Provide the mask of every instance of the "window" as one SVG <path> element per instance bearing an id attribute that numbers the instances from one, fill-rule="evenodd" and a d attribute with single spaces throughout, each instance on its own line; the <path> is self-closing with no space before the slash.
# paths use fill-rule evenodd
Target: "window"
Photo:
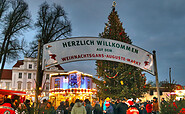
<path id="1" fill-rule="evenodd" d="M 19 73 L 19 77 L 17 78 L 22 78 L 22 73 Z"/>
<path id="2" fill-rule="evenodd" d="M 2 90 L 3 84 L 2 86 L 3 82 L 0 82 L 0 87 Z"/>
<path id="3" fill-rule="evenodd" d="M 60 79 L 58 78 L 56 79 L 55 80 L 55 88 L 60 88 Z"/>
<path id="4" fill-rule="evenodd" d="M 18 82 L 18 89 L 21 89 L 22 82 Z"/>
<path id="5" fill-rule="evenodd" d="M 160 91 L 160 95 L 163 95 L 163 93 L 164 92 Z"/>
<path id="6" fill-rule="evenodd" d="M 49 90 L 49 83 L 46 83 L 46 90 Z"/>
<path id="7" fill-rule="evenodd" d="M 49 74 L 46 74 L 46 80 L 49 80 Z"/>
<path id="8" fill-rule="evenodd" d="M 28 79 L 31 79 L 31 73 L 28 73 Z"/>
<path id="9" fill-rule="evenodd" d="M 91 82 L 90 84 L 90 79 L 87 79 L 87 88 L 90 89 L 91 85 L 90 86 Z"/>
<path id="10" fill-rule="evenodd" d="M 29 69 L 32 69 L 32 64 L 29 64 Z"/>
<path id="11" fill-rule="evenodd" d="M 153 90 L 150 90 L 150 95 L 153 95 Z"/>
<path id="12" fill-rule="evenodd" d="M 28 82 L 27 85 L 27 89 L 30 90 L 31 88 L 31 82 Z"/>
<path id="13" fill-rule="evenodd" d="M 6 82 L 6 89 L 8 89 L 9 91 L 10 87 L 10 82 Z"/>

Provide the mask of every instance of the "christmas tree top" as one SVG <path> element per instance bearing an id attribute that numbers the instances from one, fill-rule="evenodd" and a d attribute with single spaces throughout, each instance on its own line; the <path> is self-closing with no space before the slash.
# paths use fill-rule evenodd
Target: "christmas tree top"
<path id="1" fill-rule="evenodd" d="M 105 23 L 105 25 L 104 32 L 100 33 L 99 36 L 102 37 L 110 39 L 112 39 L 120 41 L 127 43 L 132 44 L 131 40 L 129 39 L 129 35 L 128 37 L 126 32 L 125 34 L 125 30 L 122 26 L 122 23 L 121 23 L 118 15 L 116 9 L 115 11 L 116 2 L 114 1 L 112 6 L 112 10 L 109 16 L 108 17 L 108 23 Z"/>

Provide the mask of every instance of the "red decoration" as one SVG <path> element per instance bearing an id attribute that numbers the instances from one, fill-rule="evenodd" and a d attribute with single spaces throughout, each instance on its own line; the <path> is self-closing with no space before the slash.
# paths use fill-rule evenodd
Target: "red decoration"
<path id="1" fill-rule="evenodd" d="M 131 74 L 130 71 L 129 74 Z"/>
<path id="2" fill-rule="evenodd" d="M 104 90 L 107 91 L 107 89 Z"/>
<path id="3" fill-rule="evenodd" d="M 97 77 L 100 78 L 100 76 Z"/>
<path id="4" fill-rule="evenodd" d="M 111 77 L 105 74 L 106 76 L 106 77 L 110 78 L 114 78 L 118 75 L 118 71 L 115 76 Z"/>
<path id="5" fill-rule="evenodd" d="M 146 86 L 143 86 L 143 88 L 146 88 Z"/>
<path id="6" fill-rule="evenodd" d="M 122 32 L 120 33 L 118 34 L 121 35 L 122 35 L 123 32 Z"/>

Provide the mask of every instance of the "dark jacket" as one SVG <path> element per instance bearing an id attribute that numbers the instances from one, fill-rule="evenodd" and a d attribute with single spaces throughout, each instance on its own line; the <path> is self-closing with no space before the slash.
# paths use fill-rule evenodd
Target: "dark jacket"
<path id="1" fill-rule="evenodd" d="M 114 111 L 112 105 L 110 105 L 110 106 L 106 108 L 106 114 L 114 114 Z"/>
<path id="2" fill-rule="evenodd" d="M 147 112 L 145 108 L 146 107 L 140 107 L 139 110 L 139 114 L 147 114 Z"/>
<path id="3" fill-rule="evenodd" d="M 95 107 L 93 108 L 94 110 L 94 114 L 103 114 L 103 112 L 99 104 L 95 104 Z"/>
<path id="4" fill-rule="evenodd" d="M 126 103 L 122 103 L 122 102 L 118 104 L 116 108 L 116 114 L 126 114 L 127 108 L 128 110 L 128 105 Z"/>
<path id="5" fill-rule="evenodd" d="M 86 104 L 85 108 L 87 112 L 87 114 L 92 114 L 92 107 L 89 103 L 87 104 Z"/>
<path id="6" fill-rule="evenodd" d="M 56 114 L 56 112 L 53 106 L 49 107 L 51 108 L 45 108 L 44 114 Z"/>

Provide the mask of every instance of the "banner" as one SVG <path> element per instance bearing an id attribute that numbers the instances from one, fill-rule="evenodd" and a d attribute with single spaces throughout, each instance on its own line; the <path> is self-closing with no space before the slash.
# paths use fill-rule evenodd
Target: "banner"
<path id="1" fill-rule="evenodd" d="M 153 56 L 152 54 L 136 46 L 122 42 L 114 40 L 96 37 L 80 37 L 76 38 L 72 38 L 64 39 L 57 41 L 45 44 L 43 47 L 43 69 L 59 64 L 61 64 L 69 62 L 87 60 L 103 60 L 114 61 L 128 64 L 142 69 L 154 75 Z"/>

